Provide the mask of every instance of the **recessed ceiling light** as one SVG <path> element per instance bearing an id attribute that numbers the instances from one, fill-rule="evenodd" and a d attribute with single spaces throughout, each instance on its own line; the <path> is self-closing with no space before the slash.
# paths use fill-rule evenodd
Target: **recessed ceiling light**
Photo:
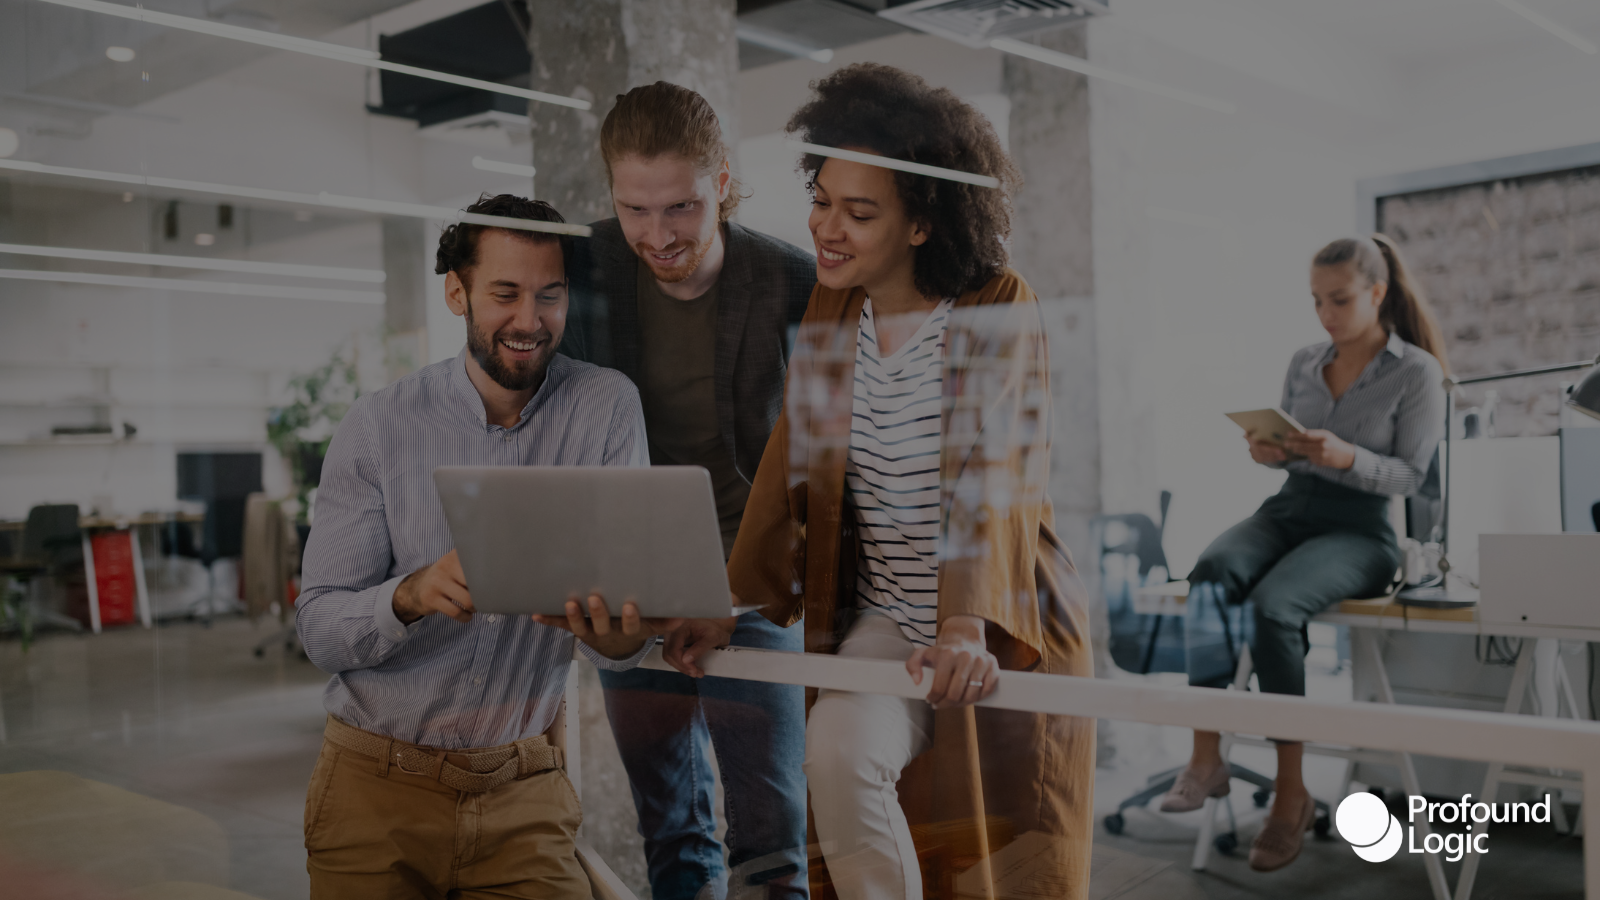
<path id="1" fill-rule="evenodd" d="M 16 131 L 9 128 L 0 127 L 0 158 L 8 157 L 14 154 L 20 146 L 20 139 Z"/>
<path id="2" fill-rule="evenodd" d="M 215 236 L 208 233 L 197 233 L 194 238 L 194 243 L 198 246 L 206 247 L 211 246 L 215 243 Z"/>
<path id="3" fill-rule="evenodd" d="M 136 54 L 132 48 L 117 46 L 111 46 L 106 49 L 105 54 L 107 58 L 115 62 L 123 63 L 134 61 Z"/>

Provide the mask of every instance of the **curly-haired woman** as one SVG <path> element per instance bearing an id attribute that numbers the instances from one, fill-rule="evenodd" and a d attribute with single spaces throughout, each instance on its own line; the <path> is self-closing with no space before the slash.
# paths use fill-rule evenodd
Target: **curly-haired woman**
<path id="1" fill-rule="evenodd" d="M 818 276 L 788 374 L 785 408 L 759 468 L 728 572 L 734 593 L 782 625 L 805 619 L 807 651 L 902 662 L 928 700 L 823 690 L 809 710 L 805 764 L 818 840 L 828 879 L 841 898 L 921 898 L 926 866 L 934 896 L 951 895 L 958 870 L 965 891 L 995 896 L 990 855 L 1009 843 L 1049 864 L 1056 896 L 1083 897 L 1088 889 L 1094 721 L 973 707 L 1011 670 L 1092 675 L 1084 594 L 1066 549 L 1054 534 L 1048 483 L 1050 415 L 1047 346 L 1038 300 L 1023 279 L 1005 266 L 1014 169 L 986 118 L 949 92 L 893 67 L 861 63 L 814 83 L 814 97 L 789 121 L 788 130 L 810 143 L 994 177 L 999 190 L 808 153 L 801 161 L 814 201 L 809 223 L 818 256 Z M 669 638 L 668 658 L 691 675 L 701 674 L 694 657 L 727 641 L 723 624 L 702 621 Z"/>

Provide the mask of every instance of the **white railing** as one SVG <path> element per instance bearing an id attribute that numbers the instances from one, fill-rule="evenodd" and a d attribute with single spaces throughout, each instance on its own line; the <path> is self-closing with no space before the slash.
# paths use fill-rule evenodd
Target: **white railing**
<path id="1" fill-rule="evenodd" d="M 1126 682 L 1008 671 L 1002 674 L 997 691 L 978 705 L 1014 710 L 1138 722 L 1422 754 L 1451 758 L 1567 770 L 1583 774 L 1584 882 L 1588 900 L 1600 900 L 1600 723 L 1440 708 L 1363 703 L 1331 703 L 1290 696 L 1186 687 L 1166 687 Z M 824 655 L 732 648 L 708 653 L 701 664 L 708 675 L 913 698 L 923 698 L 929 685 L 916 686 L 900 663 Z M 657 647 L 641 665 L 669 670 Z"/>

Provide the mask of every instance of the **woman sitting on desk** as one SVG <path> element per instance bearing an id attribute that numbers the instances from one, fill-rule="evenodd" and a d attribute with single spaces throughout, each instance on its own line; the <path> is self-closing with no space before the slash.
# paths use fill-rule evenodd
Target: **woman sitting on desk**
<path id="1" fill-rule="evenodd" d="M 1443 345 L 1436 320 L 1387 237 L 1375 236 L 1334 241 L 1316 254 L 1311 267 L 1311 289 L 1317 314 L 1332 341 L 1307 347 L 1294 354 L 1283 387 L 1282 409 L 1308 429 L 1276 445 L 1245 435 L 1255 462 L 1291 472 L 1283 487 L 1249 518 L 1226 531 L 1207 547 L 1190 575 L 1190 622 L 1225 603 L 1254 603 L 1252 658 L 1262 692 L 1304 695 L 1307 620 L 1339 600 L 1381 594 L 1390 583 L 1402 558 L 1387 516 L 1388 496 L 1412 494 L 1421 485 L 1444 431 Z M 1249 853 L 1251 868 L 1269 872 L 1294 861 L 1316 808 L 1301 779 L 1302 745 L 1280 740 L 1273 806 Z M 1229 792 L 1230 769 L 1220 754 L 1219 733 L 1195 731 L 1192 758 L 1160 805 L 1164 812 L 1188 811 Z M 1190 640 L 1188 665 L 1191 685 L 1221 687 L 1233 678 L 1233 665 Z"/>

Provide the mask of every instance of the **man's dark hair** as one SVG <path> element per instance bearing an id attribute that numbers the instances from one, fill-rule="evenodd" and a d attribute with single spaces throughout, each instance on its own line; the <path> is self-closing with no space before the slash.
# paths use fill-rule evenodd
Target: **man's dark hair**
<path id="1" fill-rule="evenodd" d="M 864 148 L 890 158 L 994 177 L 1001 183 L 998 189 L 896 171 L 893 176 L 908 216 L 929 226 L 929 239 L 915 250 L 914 279 L 917 290 L 929 297 L 952 297 L 980 287 L 999 274 L 1008 261 L 1003 241 L 1010 233 L 1010 193 L 1021 179 L 988 119 L 947 89 L 931 87 L 922 77 L 883 64 L 861 63 L 848 66 L 812 83 L 813 97 L 790 118 L 785 130 L 810 143 L 837 148 Z M 825 157 L 806 153 L 799 166 L 812 190 Z"/>
<path id="2" fill-rule="evenodd" d="M 436 275 L 454 271 L 470 289 L 469 273 L 478 261 L 478 243 L 482 233 L 497 226 L 462 222 L 449 225 L 442 231 L 436 256 Z M 506 194 L 490 197 L 483 193 L 478 200 L 465 209 L 465 213 L 565 224 L 565 218 L 549 203 Z M 499 228 L 516 237 L 533 243 L 556 241 L 560 244 L 565 272 L 570 273 L 573 253 L 573 240 L 571 236 L 511 228 Z"/>

